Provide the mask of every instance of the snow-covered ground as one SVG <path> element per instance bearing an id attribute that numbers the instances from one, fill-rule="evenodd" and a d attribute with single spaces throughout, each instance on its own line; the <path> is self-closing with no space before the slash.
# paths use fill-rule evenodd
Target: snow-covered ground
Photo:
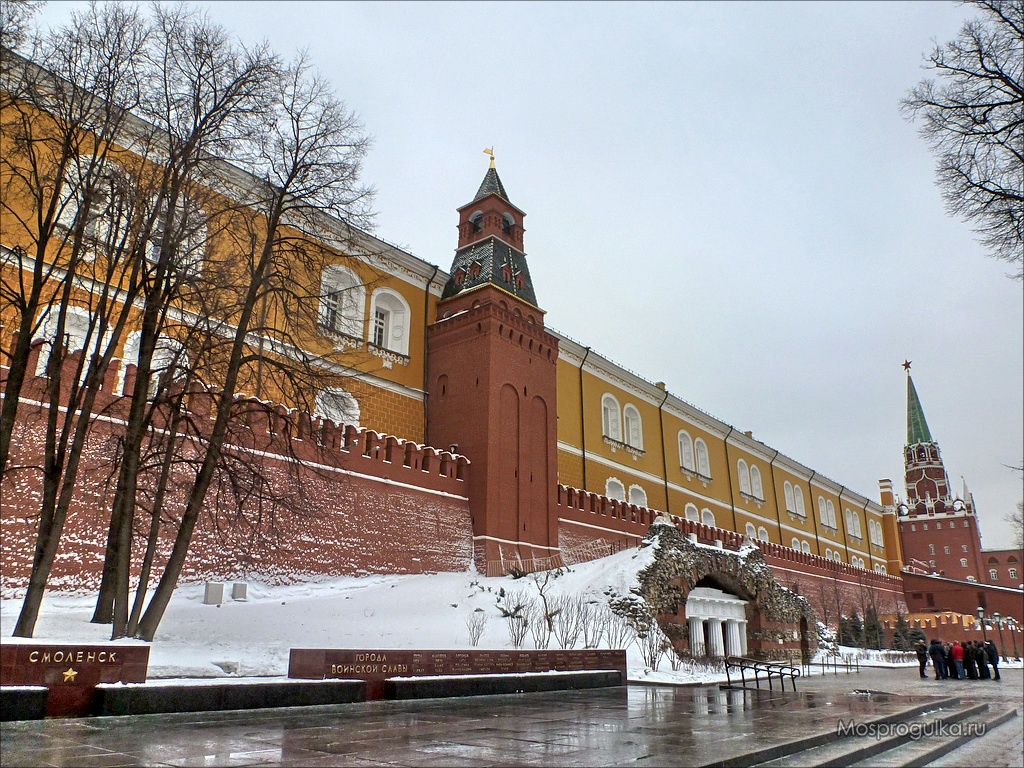
<path id="1" fill-rule="evenodd" d="M 501 615 L 513 596 L 528 596 L 539 604 L 538 581 L 534 576 L 490 578 L 467 572 L 411 576 L 366 576 L 287 586 L 270 586 L 250 581 L 245 602 L 226 599 L 220 606 L 203 604 L 204 585 L 184 585 L 175 592 L 150 651 L 149 678 L 242 678 L 287 676 L 289 648 L 512 649 L 508 621 Z M 20 599 L 0 601 L 0 626 L 3 642 L 72 642 L 77 644 L 109 642 L 110 626 L 90 624 L 95 596 L 50 594 L 45 599 L 32 641 L 10 637 L 21 607 Z M 633 549 L 564 570 L 547 581 L 545 592 L 551 602 L 560 596 L 581 595 L 594 606 L 605 606 L 610 597 L 627 596 L 636 582 L 636 573 L 651 561 L 651 549 Z M 638 643 L 627 646 L 629 678 L 636 681 L 688 683 L 724 681 L 724 670 L 686 663 L 673 665 L 668 656 L 662 656 L 656 667 L 645 661 Z M 532 633 L 526 631 L 522 648 L 536 648 Z M 475 623 L 483 629 L 474 646 L 471 625 Z M 856 654 L 856 649 L 840 648 L 842 654 Z M 548 648 L 560 647 L 553 637 Z"/>

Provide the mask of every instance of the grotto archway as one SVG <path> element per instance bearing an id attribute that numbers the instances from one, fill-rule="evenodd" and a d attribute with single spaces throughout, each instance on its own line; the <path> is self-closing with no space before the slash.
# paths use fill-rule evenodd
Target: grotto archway
<path id="1" fill-rule="evenodd" d="M 679 654 L 693 656 L 735 655 L 732 649 L 741 648 L 744 654 L 763 659 L 793 659 L 813 651 L 817 646 L 815 614 L 807 600 L 778 584 L 759 549 L 751 543 L 735 551 L 693 543 L 669 523 L 654 522 L 641 546 L 653 546 L 653 561 L 638 574 L 639 592 Z M 716 631 L 722 632 L 721 653 L 717 644 Z M 720 631 L 708 619 L 722 619 Z M 730 631 L 734 633 L 732 643 L 725 639 Z M 692 594 L 692 617 L 687 611 Z M 689 618 L 701 620 L 691 624 Z M 735 628 L 729 630 L 729 619 Z M 746 630 L 737 638 L 740 628 Z"/>

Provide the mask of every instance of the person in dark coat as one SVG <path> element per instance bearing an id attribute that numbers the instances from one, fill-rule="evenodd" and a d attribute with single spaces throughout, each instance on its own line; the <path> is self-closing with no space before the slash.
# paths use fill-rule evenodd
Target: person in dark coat
<path id="1" fill-rule="evenodd" d="M 927 678 L 926 672 L 926 668 L 928 660 L 928 651 L 924 640 L 919 640 L 915 646 L 915 652 L 916 652 L 919 664 L 921 678 Z"/>
<path id="2" fill-rule="evenodd" d="M 947 677 L 944 660 L 944 650 L 942 642 L 936 638 L 931 641 L 928 651 L 930 657 L 935 671 L 935 680 L 945 679 Z"/>
<path id="3" fill-rule="evenodd" d="M 964 663 L 967 680 L 978 680 L 978 672 L 975 646 L 973 641 L 964 641 Z"/>
<path id="4" fill-rule="evenodd" d="M 982 641 L 974 641 L 976 658 L 979 672 L 979 679 L 984 680 L 991 679 L 991 675 L 987 664 L 988 656 Z"/>
<path id="5" fill-rule="evenodd" d="M 997 647 L 992 640 L 987 640 L 984 647 L 986 652 L 987 658 L 992 667 L 992 678 L 997 681 L 1001 679 L 998 668 L 999 656 L 998 648 Z"/>

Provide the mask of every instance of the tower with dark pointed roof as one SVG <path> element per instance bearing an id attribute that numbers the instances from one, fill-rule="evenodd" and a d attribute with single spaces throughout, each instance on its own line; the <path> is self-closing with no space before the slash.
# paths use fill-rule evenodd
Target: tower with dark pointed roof
<path id="1" fill-rule="evenodd" d="M 556 394 L 557 339 L 544 329 L 544 313 L 538 306 L 523 247 L 523 212 L 511 202 L 494 166 L 493 160 L 473 201 L 459 208 L 458 244 L 447 284 L 438 303 L 436 322 L 428 328 L 427 385 L 427 435 L 433 445 L 454 446 L 470 460 L 468 493 L 473 525 L 475 558 L 482 571 L 490 563 L 551 558 L 558 554 Z"/>
<path id="2" fill-rule="evenodd" d="M 986 581 L 981 559 L 981 544 L 973 500 L 965 485 L 962 497 L 955 496 L 951 489 L 938 444 L 932 436 L 907 361 L 904 366 L 907 370 L 907 440 L 904 450 L 906 501 L 899 505 L 899 533 L 904 563 L 912 568 L 963 580 Z"/>
<path id="3" fill-rule="evenodd" d="M 912 378 L 908 369 L 907 376 L 907 443 L 905 447 L 905 475 L 908 504 L 916 505 L 920 504 L 934 508 L 937 503 L 940 510 L 953 501 L 951 497 L 948 478 L 941 458 L 938 443 L 933 440 Z"/>

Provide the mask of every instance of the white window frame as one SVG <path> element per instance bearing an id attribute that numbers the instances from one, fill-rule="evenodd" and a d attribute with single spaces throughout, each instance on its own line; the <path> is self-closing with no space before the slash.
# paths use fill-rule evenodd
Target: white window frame
<path id="1" fill-rule="evenodd" d="M 745 528 L 745 533 L 748 538 L 753 539 L 757 539 L 757 532 L 756 528 L 753 523 L 747 522 Z"/>
<path id="2" fill-rule="evenodd" d="M 769 534 L 767 528 L 763 526 L 759 526 L 757 533 L 757 538 L 761 540 L 766 542 L 770 541 Z"/>
<path id="3" fill-rule="evenodd" d="M 990 580 L 998 581 L 998 569 L 989 569 L 989 574 Z"/>
<path id="4" fill-rule="evenodd" d="M 314 416 L 323 419 L 332 421 L 340 426 L 349 424 L 358 427 L 360 422 L 360 409 L 358 401 L 352 394 L 341 388 L 326 388 L 317 395 L 315 402 Z"/>
<path id="5" fill-rule="evenodd" d="M 631 484 L 628 490 L 628 502 L 636 506 L 645 507 L 649 506 L 646 492 L 639 484 Z"/>
<path id="6" fill-rule="evenodd" d="M 784 483 L 784 495 L 786 511 L 795 513 L 795 503 L 793 487 L 792 483 L 787 480 Z"/>
<path id="7" fill-rule="evenodd" d="M 627 403 L 623 408 L 624 442 L 628 445 L 639 450 L 643 450 L 643 430 L 642 419 L 636 406 L 631 403 Z"/>
<path id="8" fill-rule="evenodd" d="M 799 485 L 794 484 L 793 489 L 794 495 L 795 509 L 796 513 L 799 517 L 806 518 L 806 514 L 802 489 Z"/>
<path id="9" fill-rule="evenodd" d="M 764 495 L 762 481 L 759 468 L 752 463 L 749 465 L 750 479 L 751 495 L 760 500 L 764 500 Z"/>
<path id="10" fill-rule="evenodd" d="M 739 489 L 742 494 L 751 495 L 750 477 L 747 464 L 744 459 L 740 458 L 737 462 L 737 468 Z"/>
<path id="11" fill-rule="evenodd" d="M 689 502 L 684 509 L 684 516 L 686 519 L 696 523 L 700 522 L 699 512 L 697 506 Z"/>
<path id="12" fill-rule="evenodd" d="M 835 508 L 833 503 L 831 499 L 826 500 L 826 509 L 828 516 L 830 526 L 834 529 L 837 529 L 837 524 L 836 519 Z"/>
<path id="13" fill-rule="evenodd" d="M 710 509 L 706 508 L 701 511 L 701 520 L 702 524 L 711 527 L 716 527 L 716 522 L 714 514 Z"/>
<path id="14" fill-rule="evenodd" d="M 624 502 L 626 499 L 626 489 L 623 483 L 616 478 L 612 477 L 606 479 L 605 496 L 610 499 Z"/>
<path id="15" fill-rule="evenodd" d="M 319 323 L 327 332 L 340 333 L 358 339 L 363 337 L 365 302 L 365 288 L 356 274 L 347 267 L 340 265 L 328 265 L 321 273 Z"/>
<path id="16" fill-rule="evenodd" d="M 811 548 L 809 542 L 805 540 L 802 540 L 800 546 L 800 551 L 806 554 L 811 554 Z"/>
<path id="17" fill-rule="evenodd" d="M 680 467 L 690 471 L 696 471 L 694 448 L 693 440 L 690 435 L 686 430 L 680 430 L 678 434 L 678 441 L 680 461 Z"/>
<path id="18" fill-rule="evenodd" d="M 602 417 L 603 436 L 615 441 L 621 442 L 622 429 L 621 424 L 621 409 L 617 398 L 610 393 L 605 393 L 602 397 L 601 403 Z"/>
<path id="19" fill-rule="evenodd" d="M 961 558 L 960 561 L 961 567 L 969 567 L 967 558 Z"/>
<path id="20" fill-rule="evenodd" d="M 409 328 L 411 313 L 408 303 L 401 294 L 391 288 L 378 288 L 371 296 L 370 321 L 367 331 L 367 341 L 378 348 L 393 352 L 408 357 Z"/>
<path id="21" fill-rule="evenodd" d="M 694 442 L 694 450 L 698 474 L 709 479 L 711 478 L 709 451 L 705 442 L 702 438 L 696 438 Z"/>

